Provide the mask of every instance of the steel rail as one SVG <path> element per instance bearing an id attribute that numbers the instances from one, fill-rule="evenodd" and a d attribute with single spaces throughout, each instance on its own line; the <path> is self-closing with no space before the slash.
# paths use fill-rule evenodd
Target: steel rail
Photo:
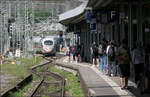
<path id="1" fill-rule="evenodd" d="M 48 69 L 49 65 L 47 68 L 47 65 L 51 63 L 52 65 L 53 61 L 51 57 L 50 59 L 46 59 L 46 60 L 50 61 L 39 65 L 34 66 L 30 68 L 32 73 L 38 76 L 38 77 L 42 77 L 42 79 L 38 85 L 35 89 L 30 96 L 31 97 L 37 96 L 38 92 L 39 91 L 41 86 L 45 83 L 46 84 L 60 84 L 61 85 L 61 89 L 62 90 L 58 91 L 55 92 L 59 94 L 60 92 L 60 97 L 64 97 L 65 93 L 64 94 L 65 90 L 64 87 L 65 89 L 65 79 L 61 76 L 58 74 L 48 71 Z M 51 82 L 47 81 L 46 80 L 47 75 L 48 76 L 51 76 L 56 79 L 60 81 Z M 43 67 L 44 71 L 40 72 L 37 72 L 36 70 L 38 67 Z M 45 66 L 44 68 L 43 66 Z"/>

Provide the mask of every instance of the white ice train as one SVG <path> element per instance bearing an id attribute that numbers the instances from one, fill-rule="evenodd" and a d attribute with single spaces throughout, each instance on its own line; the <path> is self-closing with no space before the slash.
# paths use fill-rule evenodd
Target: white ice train
<path id="1" fill-rule="evenodd" d="M 54 37 L 46 37 L 42 39 L 41 40 L 41 53 L 44 55 L 55 55 L 56 53 L 56 41 Z"/>
<path id="2" fill-rule="evenodd" d="M 55 55 L 56 54 L 56 50 L 57 42 L 58 38 L 55 36 L 47 36 L 43 38 L 37 37 L 34 38 L 34 43 L 36 51 L 36 53 L 46 55 L 46 56 L 49 55 Z"/>

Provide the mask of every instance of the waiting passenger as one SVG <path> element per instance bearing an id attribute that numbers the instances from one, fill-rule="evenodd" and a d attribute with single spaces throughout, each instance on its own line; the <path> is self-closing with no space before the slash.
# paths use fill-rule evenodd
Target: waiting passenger
<path id="1" fill-rule="evenodd" d="M 81 44 L 80 57 L 81 55 L 81 62 L 85 61 L 84 60 L 84 44 Z"/>
<path id="2" fill-rule="evenodd" d="M 110 73 L 109 68 L 110 68 L 109 65 L 110 67 L 109 62 L 110 64 L 109 60 L 110 62 L 108 54 L 109 49 L 111 46 L 110 42 L 108 42 L 106 49 L 106 61 L 107 59 L 106 64 L 105 66 L 107 74 L 106 72 L 106 74 L 110 76 L 109 73 Z"/>
<path id="3" fill-rule="evenodd" d="M 114 76 L 116 71 L 116 64 L 115 60 L 116 52 L 116 48 L 114 44 L 115 44 L 114 40 L 113 39 L 110 43 L 110 46 L 108 50 L 108 61 L 109 59 L 108 63 L 109 61 L 108 66 L 109 64 L 108 69 L 108 75 L 110 76 Z"/>
<path id="4" fill-rule="evenodd" d="M 69 44 L 66 48 L 66 56 L 68 56 L 68 59 L 70 63 L 70 49 Z"/>
<path id="5" fill-rule="evenodd" d="M 94 42 L 93 41 L 92 49 L 93 53 L 92 58 L 93 59 L 92 62 L 93 62 L 93 66 L 95 66 L 97 64 L 98 65 L 99 64 L 98 53 L 98 45 Z"/>
<path id="6" fill-rule="evenodd" d="M 103 73 L 104 72 L 103 69 L 104 71 L 103 62 L 103 55 L 104 51 L 103 44 L 101 42 L 98 47 L 99 60 L 100 65 L 100 69 Z"/>
<path id="7" fill-rule="evenodd" d="M 77 56 L 77 62 L 80 62 L 81 60 L 81 54 L 80 56 L 81 49 L 81 45 L 78 45 Z"/>
<path id="8" fill-rule="evenodd" d="M 107 69 L 106 71 L 107 67 L 106 69 L 107 59 L 106 50 L 108 42 L 104 39 L 103 40 L 103 44 L 102 42 L 103 50 L 103 58 L 102 56 L 103 60 L 102 58 L 103 63 L 102 61 L 102 66 L 101 69 L 105 72 L 103 73 L 107 74 Z"/>
<path id="9" fill-rule="evenodd" d="M 78 60 L 78 56 L 79 52 L 78 43 L 75 43 L 74 50 L 74 59 L 76 62 L 76 64 Z"/>
<path id="10" fill-rule="evenodd" d="M 144 72 L 144 62 L 145 52 L 141 45 L 141 41 L 137 40 L 136 43 L 136 48 L 133 50 L 132 55 L 132 62 L 134 66 L 135 74 L 135 82 L 137 85 L 138 86 L 140 82 L 139 83 L 140 79 L 140 74 Z"/>
<path id="11" fill-rule="evenodd" d="M 150 93 L 150 45 L 148 45 L 146 49 L 145 63 L 146 65 L 146 73 L 145 86 L 145 93 Z"/>
<path id="12" fill-rule="evenodd" d="M 74 61 L 73 60 L 74 52 L 74 46 L 70 46 L 70 62 Z"/>
<path id="13" fill-rule="evenodd" d="M 128 49 L 127 46 L 126 40 L 123 40 L 121 45 L 118 49 L 116 56 L 117 56 L 118 63 L 120 70 L 120 79 L 121 89 L 123 90 L 124 89 L 128 89 L 128 80 L 130 73 L 130 54 Z"/>
<path id="14" fill-rule="evenodd" d="M 107 72 L 105 71 L 106 59 L 106 55 L 105 50 L 106 52 L 106 46 L 104 38 L 102 44 L 101 42 L 98 49 L 98 53 L 100 58 L 99 57 L 100 63 L 100 69 L 103 73 Z"/>

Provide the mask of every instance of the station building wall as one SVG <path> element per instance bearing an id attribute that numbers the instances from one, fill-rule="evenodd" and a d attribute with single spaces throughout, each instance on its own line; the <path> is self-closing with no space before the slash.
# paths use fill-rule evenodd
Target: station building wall
<path id="1" fill-rule="evenodd" d="M 85 21 L 87 20 L 84 20 L 78 23 L 79 24 L 81 25 L 80 42 L 85 44 L 85 60 L 89 62 L 91 61 L 90 47 L 94 41 L 98 44 L 102 41 L 103 37 L 104 38 L 108 41 L 113 40 L 115 40 L 116 44 L 119 46 L 121 42 L 123 39 L 127 39 L 128 46 L 130 49 L 131 51 L 135 46 L 136 39 L 137 40 L 141 40 L 145 46 L 150 44 L 150 11 L 149 13 L 150 8 L 150 4 L 145 4 L 141 5 L 141 4 L 137 2 L 138 3 L 122 4 L 121 2 L 120 6 L 116 5 L 112 10 L 116 10 L 117 11 L 122 15 L 119 19 L 119 21 L 115 21 L 107 23 L 103 23 L 99 22 L 95 25 L 97 25 L 97 31 L 94 32 L 90 30 L 90 24 Z"/>
<path id="2" fill-rule="evenodd" d="M 138 3 L 122 4 L 119 7 L 115 6 L 114 6 L 117 12 L 118 11 L 119 13 L 125 15 L 122 17 L 120 17 L 119 21 L 116 21 L 108 23 L 97 23 L 97 32 L 95 32 L 97 36 L 93 35 L 95 33 L 91 32 L 90 31 L 91 36 L 92 36 L 90 41 L 92 41 L 91 44 L 94 41 L 99 41 L 97 42 L 98 44 L 104 37 L 107 41 L 114 40 L 118 44 L 116 45 L 120 45 L 121 41 L 126 38 L 128 45 L 131 51 L 135 46 L 136 39 L 137 40 L 141 40 L 145 46 L 150 44 L 150 11 L 149 13 L 150 8 L 150 4 L 145 4 L 141 5 L 141 4 L 137 2 Z"/>

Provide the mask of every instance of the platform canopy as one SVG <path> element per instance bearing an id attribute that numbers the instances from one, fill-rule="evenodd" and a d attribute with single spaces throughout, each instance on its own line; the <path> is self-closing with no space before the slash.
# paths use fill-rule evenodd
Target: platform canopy
<path id="1" fill-rule="evenodd" d="M 80 16 L 83 12 L 84 13 L 85 8 L 87 7 L 88 1 L 89 0 L 87 0 L 83 1 L 83 3 L 81 5 L 74 9 L 68 11 L 64 13 L 59 15 L 59 22 L 64 24 L 69 23 L 76 17 Z"/>
<path id="2" fill-rule="evenodd" d="M 76 23 L 81 21 L 86 18 L 86 9 L 90 9 L 94 8 L 103 7 L 107 6 L 111 1 L 112 3 L 112 0 L 84 0 L 82 4 L 78 7 L 72 10 L 71 10 L 59 15 L 59 22 L 63 24 L 67 24 Z"/>

